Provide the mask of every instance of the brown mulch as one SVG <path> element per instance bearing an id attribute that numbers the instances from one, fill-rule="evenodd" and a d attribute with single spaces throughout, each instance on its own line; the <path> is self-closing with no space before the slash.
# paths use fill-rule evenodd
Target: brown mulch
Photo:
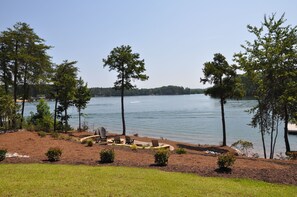
<path id="1" fill-rule="evenodd" d="M 159 142 L 169 144 L 176 148 L 181 147 L 185 148 L 188 154 L 178 155 L 173 151 L 170 156 L 168 165 L 164 167 L 154 166 L 154 151 L 139 149 L 135 152 L 128 147 L 101 145 L 96 144 L 90 148 L 85 145 L 76 140 L 90 134 L 88 133 L 76 133 L 70 134 L 72 139 L 67 139 L 69 134 L 63 134 L 66 139 L 55 139 L 50 136 L 43 137 L 39 137 L 37 132 L 21 131 L 10 133 L 0 134 L 0 149 L 6 149 L 11 153 L 17 153 L 21 155 L 29 155 L 29 158 L 7 158 L 0 163 L 50 163 L 44 153 L 51 147 L 60 147 L 63 151 L 61 160 L 54 163 L 61 164 L 76 164 L 95 165 L 102 166 L 106 165 L 121 166 L 127 166 L 149 168 L 159 169 L 169 171 L 192 173 L 203 176 L 214 177 L 218 177 L 247 178 L 260 180 L 268 182 L 297 185 L 297 161 L 279 160 L 270 160 L 241 157 L 237 156 L 236 161 L 231 172 L 220 172 L 217 168 L 217 156 L 206 154 L 206 150 L 224 153 L 233 150 L 229 147 L 207 146 L 201 146 L 159 139 Z M 115 162 L 111 164 L 99 164 L 99 151 L 105 148 L 113 148 L 115 151 Z M 135 139 L 150 142 L 152 138 L 138 137 L 131 137 Z"/>

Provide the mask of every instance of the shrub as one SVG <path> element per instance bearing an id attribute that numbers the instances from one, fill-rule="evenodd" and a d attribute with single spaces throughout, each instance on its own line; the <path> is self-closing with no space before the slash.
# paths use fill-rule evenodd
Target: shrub
<path id="1" fill-rule="evenodd" d="M 240 140 L 239 140 L 235 142 L 230 146 L 233 147 L 240 149 L 241 152 L 246 156 L 248 156 L 249 150 L 249 149 L 253 149 L 253 143 L 248 141 Z"/>
<path id="2" fill-rule="evenodd" d="M 51 138 L 52 137 L 56 139 L 60 138 L 59 137 L 59 133 L 57 132 L 51 132 L 50 136 L 51 134 Z"/>
<path id="3" fill-rule="evenodd" d="M 165 149 L 161 149 L 157 150 L 157 151 L 154 156 L 155 158 L 155 164 L 160 166 L 164 166 L 167 165 L 169 156 L 169 151 Z"/>
<path id="4" fill-rule="evenodd" d="M 137 145 L 135 144 L 133 144 L 130 146 L 131 150 L 136 151 L 137 149 Z"/>
<path id="5" fill-rule="evenodd" d="M 221 155 L 218 158 L 218 159 L 217 163 L 220 169 L 227 169 L 233 165 L 236 159 L 237 158 L 233 157 L 235 156 L 229 153 Z"/>
<path id="6" fill-rule="evenodd" d="M 7 150 L 3 149 L 0 149 L 0 161 L 3 161 L 6 157 Z"/>
<path id="7" fill-rule="evenodd" d="M 53 117 L 52 117 L 50 112 L 50 108 L 48 104 L 44 99 L 40 99 L 38 104 L 36 107 L 37 109 L 37 113 L 33 114 L 35 113 L 31 112 L 29 117 L 27 119 L 28 124 L 28 128 L 26 129 L 32 129 L 40 131 L 41 130 L 48 132 L 51 130 L 52 130 L 54 122 Z"/>
<path id="8" fill-rule="evenodd" d="M 103 163 L 110 163 L 114 162 L 115 154 L 114 150 L 112 149 L 103 149 L 102 151 L 101 149 L 100 156 L 100 161 Z"/>
<path id="9" fill-rule="evenodd" d="M 89 140 L 88 139 L 86 143 L 88 147 L 92 147 L 93 145 L 93 141 L 94 140 L 90 139 Z"/>
<path id="10" fill-rule="evenodd" d="M 47 152 L 45 154 L 48 158 L 49 161 L 54 162 L 52 161 L 57 161 L 59 160 L 61 155 L 62 155 L 62 150 L 60 148 L 56 147 L 52 148 L 49 148 Z"/>
<path id="11" fill-rule="evenodd" d="M 46 132 L 42 131 L 39 131 L 38 134 L 40 137 L 45 137 L 46 136 Z"/>
<path id="12" fill-rule="evenodd" d="M 186 150 L 183 148 L 177 148 L 176 151 L 177 154 L 186 154 Z"/>

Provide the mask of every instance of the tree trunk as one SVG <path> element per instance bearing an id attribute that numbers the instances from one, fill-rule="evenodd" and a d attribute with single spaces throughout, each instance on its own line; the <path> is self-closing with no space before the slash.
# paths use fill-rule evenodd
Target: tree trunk
<path id="1" fill-rule="evenodd" d="M 260 128 L 261 136 L 262 144 L 263 148 L 264 158 L 267 159 L 266 151 L 265 138 L 265 134 L 263 119 L 263 112 L 261 104 L 260 106 L 260 102 L 258 99 L 260 114 Z"/>
<path id="2" fill-rule="evenodd" d="M 65 108 L 65 129 L 64 130 L 66 134 L 68 130 L 68 117 L 67 108 Z"/>
<path id="3" fill-rule="evenodd" d="M 18 66 L 18 57 L 17 59 L 18 53 L 18 41 L 16 41 L 15 50 L 15 55 L 14 70 L 13 72 L 14 76 L 14 85 L 13 83 L 14 89 L 14 102 L 16 106 L 17 100 L 17 82 Z M 14 111 L 14 115 L 12 123 L 13 124 L 12 126 L 15 130 L 16 128 L 16 108 Z"/>
<path id="4" fill-rule="evenodd" d="M 57 112 L 57 106 L 58 100 L 56 97 L 55 102 L 54 115 L 54 132 L 56 132 L 56 126 Z"/>
<path id="5" fill-rule="evenodd" d="M 285 112 L 284 125 L 285 123 L 284 130 L 284 136 L 286 148 L 286 152 L 290 152 L 290 146 L 288 136 L 288 127 L 289 119 L 287 105 L 285 105 Z"/>
<path id="6" fill-rule="evenodd" d="M 274 157 L 274 153 L 276 144 L 277 136 L 278 138 L 278 132 L 279 120 L 277 117 L 275 131 L 276 131 L 274 139 L 272 153 L 272 157 Z"/>
<path id="7" fill-rule="evenodd" d="M 77 130 L 81 131 L 81 109 L 82 108 L 78 107 L 79 119 L 79 129 Z"/>
<path id="8" fill-rule="evenodd" d="M 273 141 L 274 137 L 273 139 L 275 125 L 274 122 L 275 124 L 274 112 L 272 112 L 272 121 L 270 137 L 271 137 L 270 142 L 270 157 L 268 158 L 273 159 Z"/>
<path id="9" fill-rule="evenodd" d="M 226 130 L 225 123 L 224 108 L 224 100 L 221 96 L 220 102 L 221 106 L 221 116 L 222 120 L 223 134 L 223 144 L 221 145 L 226 146 Z"/>
<path id="10" fill-rule="evenodd" d="M 24 78 L 23 89 L 24 93 L 23 91 L 22 105 L 21 118 L 20 130 L 21 128 L 22 130 L 23 119 L 24 115 L 25 101 L 25 100 L 27 96 L 27 64 L 25 64 Z"/>
<path id="11" fill-rule="evenodd" d="M 121 107 L 122 119 L 123 131 L 122 135 L 126 135 L 126 127 L 125 123 L 124 110 L 124 87 L 122 87 L 121 90 Z"/>
<path id="12" fill-rule="evenodd" d="M 124 113 L 124 87 L 125 89 L 124 85 L 124 81 L 125 77 L 124 79 L 125 73 L 124 64 L 122 64 L 122 74 L 121 89 L 121 107 L 122 121 L 123 131 L 122 135 L 126 135 L 126 127 Z"/>
<path id="13" fill-rule="evenodd" d="M 263 148 L 264 158 L 267 159 L 266 151 L 265 140 L 264 134 L 265 136 L 265 134 L 263 129 L 261 129 L 261 134 L 262 144 Z"/>

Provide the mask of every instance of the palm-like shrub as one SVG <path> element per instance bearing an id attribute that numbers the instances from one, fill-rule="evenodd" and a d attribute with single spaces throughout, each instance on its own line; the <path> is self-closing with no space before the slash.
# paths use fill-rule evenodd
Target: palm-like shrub
<path id="1" fill-rule="evenodd" d="M 6 157 L 7 150 L 3 149 L 0 149 L 0 161 L 3 161 Z"/>

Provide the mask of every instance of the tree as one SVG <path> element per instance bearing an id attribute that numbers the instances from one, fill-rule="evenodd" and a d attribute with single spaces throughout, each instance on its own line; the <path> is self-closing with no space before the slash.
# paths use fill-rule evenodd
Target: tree
<path id="1" fill-rule="evenodd" d="M 43 82 L 47 82 L 48 76 L 51 71 L 51 67 L 50 58 L 46 52 L 51 47 L 44 44 L 44 40 L 40 38 L 28 24 L 19 22 L 14 25 L 13 28 L 8 28 L 8 30 L 1 33 L 0 40 L 0 58 L 1 64 L 0 68 L 2 73 L 2 80 L 5 86 L 5 90 L 8 94 L 8 85 L 13 84 L 13 92 L 15 104 L 19 95 L 20 97 L 19 87 L 22 87 L 22 96 L 21 123 L 20 127 L 22 127 L 22 122 L 24 113 L 25 103 L 25 99 L 28 99 L 29 85 L 35 84 L 39 84 Z"/>
<path id="2" fill-rule="evenodd" d="M 204 63 L 204 70 L 203 68 L 204 78 L 200 80 L 203 84 L 207 83 L 214 84 L 213 87 L 208 88 L 205 92 L 206 95 L 209 95 L 215 98 L 220 98 L 221 112 L 222 123 L 223 135 L 223 146 L 226 146 L 226 128 L 225 123 L 224 104 L 226 103 L 226 99 L 231 98 L 239 98 L 243 96 L 243 90 L 236 76 L 236 65 L 229 65 L 224 56 L 217 52 L 214 56 L 213 61 Z"/>
<path id="3" fill-rule="evenodd" d="M 31 112 L 31 117 L 29 117 L 28 122 L 28 124 L 32 124 L 34 125 L 36 130 L 45 130 L 46 132 L 50 131 L 53 127 L 53 120 L 52 116 L 50 112 L 50 108 L 46 101 L 44 99 L 40 99 L 39 102 L 40 103 L 36 106 L 37 110 L 37 113 L 33 114 L 33 112 Z"/>
<path id="4" fill-rule="evenodd" d="M 68 108 L 73 105 L 73 101 L 75 98 L 75 94 L 77 83 L 77 75 L 78 69 L 74 66 L 77 62 L 76 61 L 68 62 L 66 59 L 64 62 L 56 67 L 55 72 L 53 78 L 54 94 L 55 98 L 55 102 L 54 127 L 54 131 L 56 131 L 57 127 L 57 123 L 56 121 L 57 117 L 60 118 L 59 127 L 60 130 L 67 131 L 70 129 L 68 122 L 68 120 L 70 117 L 68 114 Z"/>
<path id="5" fill-rule="evenodd" d="M 81 110 L 85 109 L 87 104 L 91 98 L 91 94 L 90 91 L 87 86 L 87 82 L 85 85 L 81 77 L 80 77 L 78 81 L 77 80 L 77 85 L 75 94 L 75 98 L 73 102 L 74 102 L 75 107 L 78 109 L 79 117 L 79 126 L 78 130 L 81 131 L 81 114 L 82 116 Z"/>
<path id="6" fill-rule="evenodd" d="M 12 96 L 7 94 L 3 94 L 3 92 L 0 87 L 0 128 L 5 129 L 5 130 L 13 128 L 12 121 L 12 120 L 16 119 L 16 113 L 19 109 L 19 106 L 14 103 L 13 98 Z"/>
<path id="7" fill-rule="evenodd" d="M 108 56 L 107 59 L 103 59 L 104 64 L 103 67 L 109 66 L 109 71 L 114 70 L 118 73 L 116 82 L 114 84 L 114 88 L 120 90 L 121 92 L 121 109 L 122 119 L 123 131 L 123 135 L 126 135 L 126 129 L 124 113 L 124 90 L 127 90 L 132 89 L 136 87 L 135 85 L 132 85 L 131 80 L 133 80 L 138 79 L 143 81 L 148 79 L 148 76 L 143 73 L 146 71 L 144 61 L 139 59 L 139 54 L 137 53 L 132 53 L 132 51 L 131 46 L 127 45 L 127 46 L 122 45 L 121 47 L 117 47 L 112 50 Z"/>
<path id="8" fill-rule="evenodd" d="M 10 51 L 9 47 L 8 38 L 1 33 L 0 36 L 0 84 L 3 84 L 4 86 L 5 94 L 9 94 L 9 87 L 12 83 L 12 74 L 10 68 L 10 59 L 8 55 L 9 49 Z"/>
<path id="9" fill-rule="evenodd" d="M 296 67 L 297 57 L 297 26 L 293 27 L 289 26 L 284 26 L 285 21 L 284 14 L 277 21 L 275 18 L 275 14 L 269 17 L 264 16 L 264 21 L 260 28 L 248 25 L 248 31 L 256 36 L 255 40 L 252 42 L 246 41 L 246 45 L 241 45 L 245 51 L 237 54 L 235 56 L 236 61 L 240 64 L 242 69 L 244 70 L 257 86 L 255 93 L 255 97 L 258 99 L 258 104 L 254 109 L 255 114 L 253 118 L 253 126 L 259 126 L 262 136 L 262 141 L 264 142 L 263 137 L 266 133 L 270 134 L 270 158 L 273 158 L 275 144 L 278 131 L 278 121 L 284 121 L 284 136 L 286 148 L 286 152 L 290 152 L 290 146 L 288 136 L 288 130 L 287 125 L 290 120 L 294 120 L 296 117 L 297 95 L 297 71 Z M 265 148 L 264 143 L 262 148 Z"/>

